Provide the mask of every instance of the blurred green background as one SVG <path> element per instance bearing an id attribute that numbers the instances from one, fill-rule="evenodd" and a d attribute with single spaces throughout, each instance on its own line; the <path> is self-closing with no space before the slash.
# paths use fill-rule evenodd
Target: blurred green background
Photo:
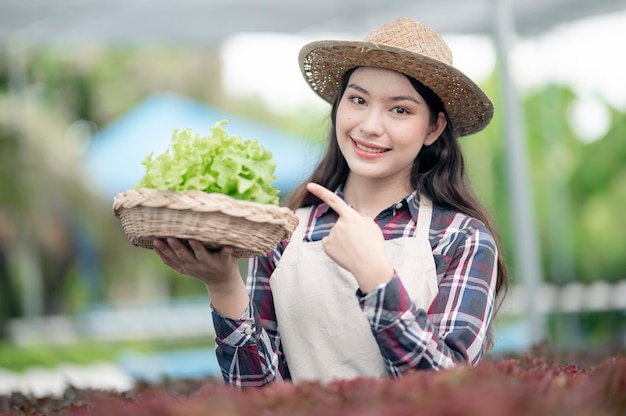
<path id="1" fill-rule="evenodd" d="M 84 156 L 98 132 L 154 94 L 171 92 L 318 143 L 324 142 L 326 110 L 315 106 L 288 106 L 277 112 L 257 95 L 233 96 L 224 92 L 220 48 L 179 44 L 110 44 L 62 45 L 42 43 L 16 49 L 8 46 L 0 50 L 0 368 L 22 371 L 32 366 L 53 366 L 63 362 L 84 363 L 119 360 L 125 354 L 191 350 L 212 345 L 210 314 L 204 287 L 193 279 L 169 271 L 152 252 L 130 246 L 111 210 L 112 199 L 98 190 L 87 173 Z M 581 136 L 572 123 L 573 109 L 581 98 L 568 83 L 552 83 L 521 91 L 524 127 L 544 289 L 538 302 L 546 322 L 546 344 L 571 349 L 624 346 L 626 339 L 625 306 L 619 300 L 626 282 L 626 164 L 626 117 L 624 109 L 599 100 L 609 116 L 607 130 L 593 140 Z M 496 218 L 513 279 L 512 296 L 519 301 L 522 280 L 515 272 L 514 241 L 503 135 L 505 128 L 499 65 L 480 83 L 497 108 L 493 122 L 483 131 L 461 143 L 467 155 L 467 166 L 476 191 Z M 524 330 L 513 325 L 524 312 L 523 302 L 504 308 L 499 325 L 519 333 L 503 335 L 521 338 L 517 348 L 526 348 Z M 123 168 L 112 163 L 111 171 Z"/>

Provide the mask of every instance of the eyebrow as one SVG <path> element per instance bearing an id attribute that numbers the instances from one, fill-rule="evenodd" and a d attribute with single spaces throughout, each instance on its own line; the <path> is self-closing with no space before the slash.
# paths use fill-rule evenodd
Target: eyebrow
<path id="1" fill-rule="evenodd" d="M 419 102 L 415 97 L 408 95 L 403 95 L 399 96 L 395 96 L 390 98 L 391 101 L 409 101 L 413 102 L 417 104 L 420 104 L 420 100 Z M 365 89 L 356 84 L 352 83 L 347 86 L 347 88 L 351 88 L 356 90 L 364 94 L 369 95 L 371 94 Z"/>

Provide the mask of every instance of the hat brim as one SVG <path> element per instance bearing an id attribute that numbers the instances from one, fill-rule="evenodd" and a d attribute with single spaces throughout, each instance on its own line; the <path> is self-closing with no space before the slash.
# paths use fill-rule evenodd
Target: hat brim
<path id="1" fill-rule="evenodd" d="M 387 45 L 361 41 L 329 41 L 313 41 L 302 48 L 299 55 L 300 68 L 305 79 L 312 89 L 323 99 L 331 103 L 335 100 L 343 77 L 348 70 L 355 67 L 372 67 L 395 70 L 417 79 L 436 93 L 442 101 L 456 135 L 463 136 L 478 132 L 488 124 L 493 115 L 493 104 L 480 87 L 458 69 L 444 63 L 416 53 Z"/>

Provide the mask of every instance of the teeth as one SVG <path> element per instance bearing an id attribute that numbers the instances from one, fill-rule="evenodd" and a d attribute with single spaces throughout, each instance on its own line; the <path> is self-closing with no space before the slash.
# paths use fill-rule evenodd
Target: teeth
<path id="1" fill-rule="evenodd" d="M 357 148 L 358 148 L 361 150 L 372 153 L 382 153 L 386 150 L 382 149 L 375 149 L 363 146 L 357 142 L 355 142 Z"/>

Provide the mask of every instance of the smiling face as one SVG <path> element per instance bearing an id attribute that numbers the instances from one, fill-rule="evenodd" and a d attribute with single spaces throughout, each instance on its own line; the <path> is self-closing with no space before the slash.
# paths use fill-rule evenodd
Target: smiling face
<path id="1" fill-rule="evenodd" d="M 337 108 L 336 127 L 338 145 L 350 168 L 349 181 L 361 180 L 399 184 L 404 187 L 410 187 L 410 174 L 414 159 L 424 145 L 430 145 L 436 141 L 446 125 L 445 116 L 441 112 L 434 123 L 431 122 L 430 110 L 424 99 L 415 89 L 405 75 L 391 70 L 365 67 L 357 68 L 351 75 L 346 90 L 341 99 Z"/>

